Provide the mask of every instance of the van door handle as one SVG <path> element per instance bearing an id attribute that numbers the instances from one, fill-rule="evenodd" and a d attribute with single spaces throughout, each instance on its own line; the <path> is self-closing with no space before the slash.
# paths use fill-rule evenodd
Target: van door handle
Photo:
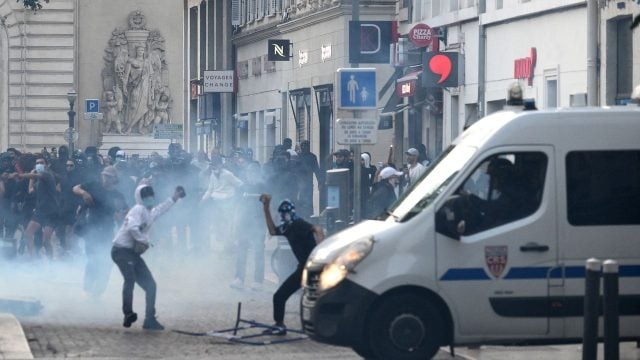
<path id="1" fill-rule="evenodd" d="M 520 247 L 520 251 L 525 252 L 545 252 L 549 250 L 549 246 L 547 245 L 541 245 L 537 243 L 529 243 Z"/>

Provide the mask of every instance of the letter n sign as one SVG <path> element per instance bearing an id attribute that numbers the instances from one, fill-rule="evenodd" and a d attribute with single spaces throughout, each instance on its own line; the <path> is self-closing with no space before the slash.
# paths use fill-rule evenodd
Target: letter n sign
<path id="1" fill-rule="evenodd" d="M 289 40 L 269 39 L 268 42 L 268 61 L 289 61 L 291 57 L 291 51 L 290 46 L 291 44 Z"/>

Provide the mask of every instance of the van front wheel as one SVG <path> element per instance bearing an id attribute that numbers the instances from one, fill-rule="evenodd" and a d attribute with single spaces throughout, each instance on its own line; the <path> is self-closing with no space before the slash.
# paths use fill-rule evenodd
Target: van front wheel
<path id="1" fill-rule="evenodd" d="M 399 360 L 430 359 L 437 353 L 440 346 L 444 344 L 446 331 L 445 322 L 435 306 L 428 300 L 418 295 L 410 294 L 396 294 L 383 299 L 371 312 L 369 334 L 371 348 L 377 359 L 395 359 Z"/>

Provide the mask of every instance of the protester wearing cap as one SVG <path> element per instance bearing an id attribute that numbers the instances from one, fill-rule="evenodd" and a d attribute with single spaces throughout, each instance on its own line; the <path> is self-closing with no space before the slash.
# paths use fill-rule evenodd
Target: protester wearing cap
<path id="1" fill-rule="evenodd" d="M 409 148 L 405 153 L 407 156 L 407 164 L 406 173 L 408 176 L 408 186 L 415 184 L 426 170 L 425 166 L 418 162 L 419 155 L 420 155 L 419 151 L 415 148 Z"/>
<path id="2" fill-rule="evenodd" d="M 379 174 L 379 180 L 375 185 L 368 206 L 368 218 L 375 219 L 384 214 L 389 207 L 397 200 L 398 194 L 398 187 L 400 178 L 405 174 L 391 167 L 384 167 Z"/>
<path id="3" fill-rule="evenodd" d="M 110 249 L 116 223 L 121 221 L 126 213 L 128 207 L 123 196 L 116 188 L 119 178 L 117 169 L 112 166 L 106 166 L 101 172 L 100 180 L 86 182 L 73 187 L 73 193 L 82 198 L 83 204 L 81 214 L 83 232 L 79 234 L 84 239 L 87 262 L 84 277 L 84 291 L 93 298 L 98 297 L 105 291 L 112 265 L 110 257 Z"/>

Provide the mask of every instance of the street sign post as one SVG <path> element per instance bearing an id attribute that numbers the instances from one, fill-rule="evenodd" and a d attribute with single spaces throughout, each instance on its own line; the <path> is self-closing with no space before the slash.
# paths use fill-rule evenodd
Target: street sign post
<path id="1" fill-rule="evenodd" d="M 88 113 L 99 113 L 100 111 L 100 103 L 99 99 L 86 99 L 85 102 L 85 112 Z"/>
<path id="2" fill-rule="evenodd" d="M 89 120 L 93 121 L 98 120 L 102 120 L 103 118 L 103 113 L 95 112 L 86 112 L 84 115 L 85 120 Z"/>
<path id="3" fill-rule="evenodd" d="M 338 107 L 342 109 L 360 110 L 375 109 L 377 105 L 376 68 L 342 68 L 337 70 L 337 74 L 339 87 L 339 100 Z"/>
<path id="4" fill-rule="evenodd" d="M 65 141 L 70 142 L 74 142 L 78 140 L 78 134 L 77 130 L 74 129 L 76 128 L 67 128 L 64 132 L 63 136 Z"/>
<path id="5" fill-rule="evenodd" d="M 335 134 L 337 143 L 342 145 L 365 144 L 371 145 L 377 143 L 377 120 L 373 118 L 344 118 L 342 119 L 337 119 L 336 123 Z"/>
<path id="6" fill-rule="evenodd" d="M 95 128 L 95 121 L 101 121 L 103 118 L 103 113 L 97 112 L 85 112 L 84 115 L 85 120 L 91 120 L 91 125 L 90 142 L 93 146 L 96 143 L 94 135 L 96 131 Z M 99 103 L 98 101 L 98 105 L 93 104 L 91 108 L 92 109 L 99 109 Z M 88 102 L 87 104 L 87 108 L 89 108 Z M 99 100 L 95 100 L 96 102 Z"/>

